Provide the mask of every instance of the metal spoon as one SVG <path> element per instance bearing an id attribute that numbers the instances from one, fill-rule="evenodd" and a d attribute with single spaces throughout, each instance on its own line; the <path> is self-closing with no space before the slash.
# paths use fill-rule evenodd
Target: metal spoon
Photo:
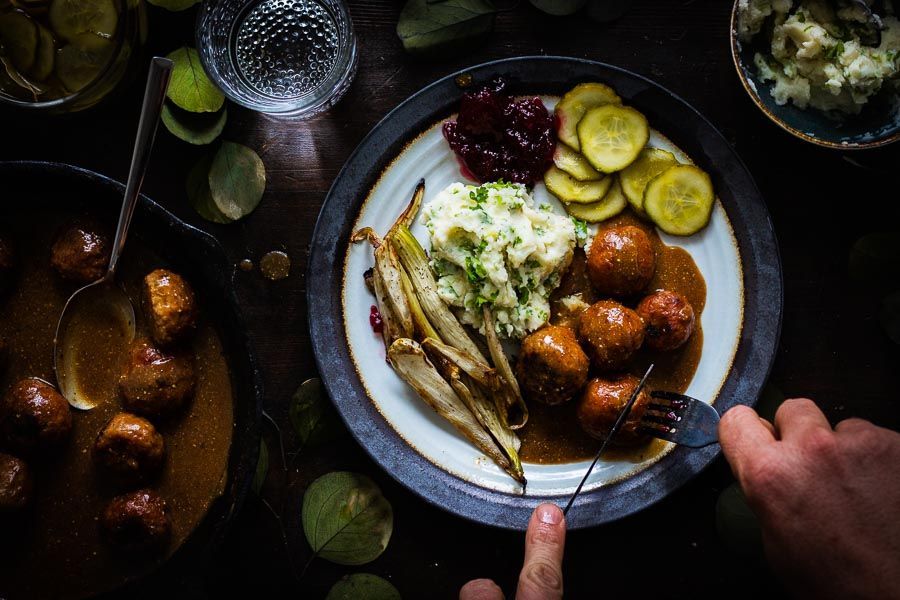
<path id="1" fill-rule="evenodd" d="M 72 326 L 90 314 L 92 319 L 107 323 L 113 322 L 120 325 L 125 343 L 129 343 L 135 337 L 135 313 L 129 297 L 115 280 L 115 273 L 126 239 L 131 221 L 139 198 L 141 185 L 147 169 L 154 140 L 173 65 L 172 61 L 155 56 L 151 62 L 130 169 L 108 268 L 106 274 L 100 279 L 79 289 L 67 300 L 57 326 L 54 342 L 54 366 L 57 382 L 61 393 L 73 407 L 87 410 L 96 406 L 99 399 L 90 397 L 83 390 L 78 378 L 80 353 L 75 350 L 78 328 Z"/>

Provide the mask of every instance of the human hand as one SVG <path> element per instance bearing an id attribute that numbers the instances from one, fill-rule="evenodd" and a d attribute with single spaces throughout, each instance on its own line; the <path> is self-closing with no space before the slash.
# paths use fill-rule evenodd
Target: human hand
<path id="1" fill-rule="evenodd" d="M 760 519 L 765 551 L 770 563 L 795 595 L 814 598 L 900 598 L 900 434 L 860 419 L 846 419 L 832 429 L 824 414 L 808 399 L 790 399 L 781 404 L 772 425 L 747 406 L 737 406 L 724 414 L 719 425 L 719 438 L 724 453 L 747 498 L 748 504 Z"/>
<path id="2" fill-rule="evenodd" d="M 546 503 L 537 507 L 531 517 L 526 534 L 524 563 L 519 579 L 515 600 L 552 600 L 561 599 L 563 591 L 562 564 L 566 527 L 563 513 L 556 504 Z M 460 600 L 504 600 L 503 593 L 497 584 L 488 579 L 478 579 L 469 582 L 462 587 L 459 596 Z"/>

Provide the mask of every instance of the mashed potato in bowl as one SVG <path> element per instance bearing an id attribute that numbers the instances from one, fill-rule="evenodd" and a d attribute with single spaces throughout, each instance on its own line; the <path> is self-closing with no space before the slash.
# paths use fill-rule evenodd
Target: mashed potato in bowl
<path id="1" fill-rule="evenodd" d="M 499 182 L 476 186 L 455 182 L 438 194 L 424 209 L 422 218 L 431 240 L 431 264 L 437 278 L 439 294 L 456 312 L 462 323 L 470 325 L 485 333 L 481 307 L 486 303 L 492 306 L 498 335 L 518 340 L 547 322 L 550 315 L 549 297 L 571 262 L 575 245 L 587 235 L 585 224 L 554 213 L 549 205 L 536 206 L 525 185 Z"/>
<path id="2" fill-rule="evenodd" d="M 761 81 L 772 81 L 771 94 L 778 104 L 783 105 L 790 101 L 801 109 L 810 106 L 825 111 L 836 111 L 857 115 L 871 97 L 887 86 L 896 92 L 900 78 L 900 21 L 892 14 L 881 15 L 884 28 L 881 32 L 881 43 L 875 47 L 865 46 L 860 39 L 859 30 L 865 17 L 849 7 L 836 10 L 828 0 L 739 0 L 738 34 L 742 42 L 748 42 L 761 33 L 768 18 L 773 19 L 769 52 L 756 52 L 754 60 Z"/>

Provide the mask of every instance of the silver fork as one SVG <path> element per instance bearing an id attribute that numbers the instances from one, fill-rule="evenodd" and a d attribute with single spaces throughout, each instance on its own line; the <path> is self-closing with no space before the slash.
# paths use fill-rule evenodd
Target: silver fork
<path id="1" fill-rule="evenodd" d="M 720 418 L 714 407 L 696 399 L 678 393 L 663 391 L 655 391 L 651 393 L 651 400 L 640 422 L 640 431 L 651 436 L 689 447 L 699 448 L 718 442 L 717 431 Z"/>

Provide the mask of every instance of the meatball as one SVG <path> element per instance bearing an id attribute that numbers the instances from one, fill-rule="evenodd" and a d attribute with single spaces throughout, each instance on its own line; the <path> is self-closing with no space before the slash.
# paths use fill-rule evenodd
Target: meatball
<path id="1" fill-rule="evenodd" d="M 675 349 L 687 342 L 693 332 L 695 319 L 693 307 L 683 295 L 675 292 L 664 290 L 657 290 L 643 299 L 637 307 L 636 311 L 646 323 L 645 343 L 649 349 L 660 351 L 667 351 Z"/>
<path id="2" fill-rule="evenodd" d="M 592 379 L 587 385 L 577 408 L 577 417 L 584 431 L 593 437 L 602 440 L 606 438 L 640 381 L 637 377 L 630 374 L 622 374 L 609 377 Z M 645 441 L 649 437 L 638 432 L 639 423 L 650 400 L 649 394 L 644 388 L 638 396 L 628 416 L 619 431 L 610 443 L 614 445 L 631 445 Z"/>
<path id="3" fill-rule="evenodd" d="M 588 273 L 592 283 L 600 294 L 619 297 L 625 297 L 637 294 L 645 289 L 654 275 L 656 258 L 649 236 L 641 229 L 635 226 L 623 226 L 600 231 L 592 242 L 587 258 Z"/>
<path id="4" fill-rule="evenodd" d="M 8 454 L 0 453 L 0 513 L 16 511 L 25 507 L 30 503 L 33 489 L 33 481 L 29 467 L 24 461 Z"/>
<path id="5" fill-rule="evenodd" d="M 99 434 L 93 446 L 93 458 L 95 462 L 122 483 L 130 484 L 148 480 L 159 472 L 165 456 L 165 447 L 163 437 L 150 422 L 143 418 L 129 413 L 118 413 L 110 420 Z"/>
<path id="6" fill-rule="evenodd" d="M 517 378 L 530 398 L 552 406 L 569 400 L 587 381 L 589 360 L 580 346 L 573 330 L 567 327 L 548 325 L 527 336 L 522 342 L 517 367 Z"/>
<path id="7" fill-rule="evenodd" d="M 0 232 L 0 297 L 11 290 L 15 272 L 16 264 L 16 258 L 14 246 L 10 237 Z"/>
<path id="8" fill-rule="evenodd" d="M 198 315 L 198 310 L 193 290 L 184 278 L 170 270 L 156 269 L 144 277 L 142 291 L 142 303 L 153 340 L 162 345 L 168 345 L 182 340 L 195 329 Z"/>
<path id="9" fill-rule="evenodd" d="M 143 489 L 114 497 L 105 508 L 100 520 L 101 530 L 107 540 L 116 546 L 133 551 L 158 551 L 165 547 L 171 532 L 171 524 L 167 502 L 156 492 L 149 489 Z"/>
<path id="10" fill-rule="evenodd" d="M 636 312 L 615 301 L 603 300 L 592 305 L 580 314 L 578 328 L 578 333 L 595 366 L 601 370 L 618 370 L 624 367 L 636 351 L 641 347 L 644 337 L 644 322 Z"/>
<path id="11" fill-rule="evenodd" d="M 67 439 L 72 427 L 72 419 L 69 404 L 53 386 L 37 378 L 28 378 L 20 381 L 9 389 L 0 405 L 0 436 L 13 451 L 26 453 L 58 446 Z"/>
<path id="12" fill-rule="evenodd" d="M 51 249 L 51 265 L 62 278 L 81 284 L 86 284 L 100 279 L 106 272 L 109 263 L 111 252 L 111 242 L 108 236 L 99 227 L 92 223 L 74 223 L 64 228 L 58 235 Z"/>
<path id="13" fill-rule="evenodd" d="M 181 408 L 193 394 L 195 386 L 195 376 L 192 358 L 183 352 L 171 352 L 162 350 L 146 339 L 138 339 L 132 345 L 128 362 L 118 384 L 124 405 L 128 411 L 152 418 L 166 416 Z"/>

